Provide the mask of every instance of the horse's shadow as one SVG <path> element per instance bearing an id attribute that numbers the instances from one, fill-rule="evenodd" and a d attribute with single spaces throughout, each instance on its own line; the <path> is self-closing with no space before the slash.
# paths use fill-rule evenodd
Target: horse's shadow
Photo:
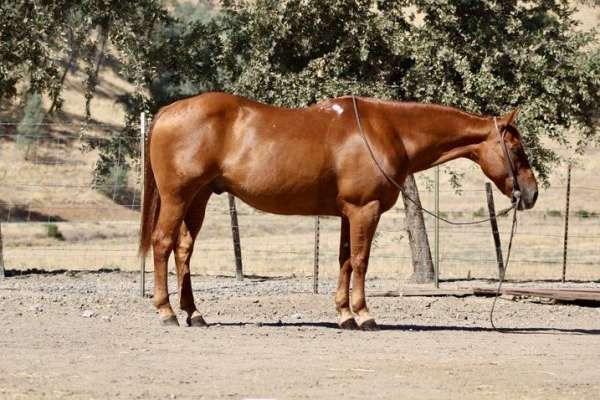
<path id="1" fill-rule="evenodd" d="M 378 331 L 422 332 L 453 332 L 496 332 L 510 334 L 571 334 L 600 335 L 600 329 L 563 328 L 543 327 L 501 328 L 495 329 L 491 327 L 473 326 L 441 325 L 425 325 L 403 324 L 378 324 Z M 214 325 L 227 326 L 240 326 L 279 327 L 283 328 L 290 327 L 324 328 L 331 329 L 340 330 L 339 326 L 335 323 L 329 322 L 232 322 L 218 323 Z"/>

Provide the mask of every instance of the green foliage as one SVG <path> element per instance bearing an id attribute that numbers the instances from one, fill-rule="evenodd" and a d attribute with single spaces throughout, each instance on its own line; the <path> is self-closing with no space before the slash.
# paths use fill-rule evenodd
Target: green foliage
<path id="1" fill-rule="evenodd" d="M 562 217 L 562 212 L 559 210 L 547 210 L 546 213 L 547 216 L 552 217 Z"/>
<path id="2" fill-rule="evenodd" d="M 575 215 L 579 218 L 586 219 L 592 218 L 596 218 L 600 215 L 598 213 L 582 209 L 575 211 Z"/>
<path id="3" fill-rule="evenodd" d="M 222 53 L 220 65 L 223 84 L 226 90 L 267 102 L 292 107 L 304 106 L 325 98 L 351 94 L 389 98 L 394 97 L 393 76 L 407 60 L 406 55 L 396 51 L 395 40 L 406 33 L 409 27 L 396 6 L 379 11 L 371 1 L 290 1 L 260 0 L 252 3 L 226 2 L 223 14 L 218 22 L 223 30 L 220 36 Z"/>
<path id="4" fill-rule="evenodd" d="M 27 98 L 23 112 L 23 116 L 17 127 L 17 131 L 19 134 L 17 141 L 18 146 L 23 150 L 25 160 L 30 159 L 33 149 L 34 144 L 40 141 L 40 135 L 43 130 L 40 124 L 43 122 L 45 113 L 43 108 L 41 95 L 33 91 Z"/>
<path id="5" fill-rule="evenodd" d="M 595 42 L 595 33 L 577 32 L 572 10 L 566 1 L 503 2 L 489 1 L 475 2 L 464 0 L 417 0 L 417 10 L 424 17 L 424 23 L 411 32 L 406 42 L 414 56 L 414 64 L 407 72 L 402 83 L 405 96 L 421 101 L 428 101 L 457 106 L 472 112 L 497 115 L 516 107 L 521 109 L 518 125 L 526 140 L 532 163 L 543 180 L 547 178 L 550 165 L 557 160 L 557 155 L 541 143 L 543 137 L 548 137 L 564 145 L 566 130 L 573 129 L 580 134 L 581 145 L 596 134 L 593 118 L 600 103 L 600 53 L 591 47 Z"/>
<path id="6" fill-rule="evenodd" d="M 62 233 L 59 228 L 56 224 L 47 224 L 45 225 L 46 229 L 46 233 L 47 237 L 56 239 L 62 241 L 66 240 L 65 239 Z"/>
<path id="7" fill-rule="evenodd" d="M 87 95 L 89 99 L 97 82 L 98 63 L 101 59 L 99 49 L 104 35 L 116 46 L 122 57 L 129 58 L 132 52 L 138 52 L 146 46 L 148 36 L 155 24 L 163 20 L 167 13 L 160 0 L 141 0 L 134 2 L 114 0 L 84 0 L 75 2 L 71 0 L 39 1 L 21 0 L 0 1 L 0 76 L 0 100 L 12 99 L 17 93 L 17 85 L 22 82 L 26 82 L 31 91 L 47 94 L 52 98 L 58 98 L 62 89 L 62 83 L 60 70 L 66 59 L 70 59 L 74 52 L 85 61 Z"/>
<path id="8" fill-rule="evenodd" d="M 480 207 L 479 209 L 474 212 L 473 213 L 473 217 L 478 218 L 487 217 L 488 214 L 483 207 Z"/>
<path id="9" fill-rule="evenodd" d="M 24 0 L 12 0 L 0 2 L 0 100 L 13 97 L 17 94 L 17 84 L 26 80 L 31 91 L 41 93 L 46 92 L 53 93 L 59 91 L 55 78 L 58 74 L 58 67 L 52 53 L 60 48 L 60 43 L 62 25 L 53 22 L 62 19 L 62 2 L 45 2 L 43 6 L 36 2 Z"/>

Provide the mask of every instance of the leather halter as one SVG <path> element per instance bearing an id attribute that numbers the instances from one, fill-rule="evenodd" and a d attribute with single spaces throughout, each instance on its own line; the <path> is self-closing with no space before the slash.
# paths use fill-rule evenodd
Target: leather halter
<path id="1" fill-rule="evenodd" d="M 507 170 L 512 180 L 513 189 L 512 192 L 512 199 L 514 204 L 519 205 L 521 198 L 521 194 L 520 187 L 518 183 L 516 171 L 507 146 L 505 138 L 506 128 L 504 128 L 501 132 L 498 126 L 497 119 L 495 116 L 493 119 L 496 130 L 500 138 L 500 140 L 505 157 L 507 166 Z"/>

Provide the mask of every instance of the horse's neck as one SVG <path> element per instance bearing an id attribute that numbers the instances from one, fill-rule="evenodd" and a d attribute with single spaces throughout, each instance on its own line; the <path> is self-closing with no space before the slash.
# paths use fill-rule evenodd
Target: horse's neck
<path id="1" fill-rule="evenodd" d="M 473 159 L 478 145 L 488 138 L 490 130 L 490 120 L 485 118 L 468 114 L 456 109 L 431 105 L 415 105 L 408 106 L 398 113 L 397 125 L 398 133 L 402 138 L 410 163 L 410 172 L 416 172 L 458 158 L 464 157 Z"/>

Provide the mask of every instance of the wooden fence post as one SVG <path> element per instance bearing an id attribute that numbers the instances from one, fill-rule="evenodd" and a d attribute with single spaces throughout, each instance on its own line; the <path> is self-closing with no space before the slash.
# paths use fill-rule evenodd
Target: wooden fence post
<path id="1" fill-rule="evenodd" d="M 314 247 L 314 255 L 313 278 L 313 293 L 318 295 L 319 283 L 319 256 L 320 234 L 320 220 L 319 216 L 316 216 L 314 222 L 314 240 L 315 238 Z"/>
<path id="2" fill-rule="evenodd" d="M 140 218 L 143 218 L 142 214 L 144 203 L 145 175 L 146 139 L 146 121 L 145 112 L 142 112 L 140 116 L 140 177 L 141 181 L 140 188 Z M 141 297 L 145 297 L 145 257 L 141 255 L 140 260 L 140 293 Z M 141 220 L 142 224 L 144 222 Z M 141 235 L 141 228 L 140 233 Z"/>
<path id="3" fill-rule="evenodd" d="M 566 197 L 565 214 L 564 233 L 563 256 L 562 281 L 564 283 L 566 279 L 567 256 L 568 244 L 568 226 L 569 218 L 570 198 L 571 176 L 571 163 L 569 163 L 568 166 L 567 184 Z"/>
<path id="4" fill-rule="evenodd" d="M 2 230 L 1 228 L 2 224 L 0 221 L 0 278 L 5 278 L 5 268 L 3 256 L 3 245 Z"/>
<path id="5" fill-rule="evenodd" d="M 243 280 L 243 269 L 241 249 L 237 212 L 235 203 L 235 199 L 232 194 L 228 193 L 229 207 L 230 216 L 231 222 L 231 227 L 233 240 L 233 244 L 236 266 L 236 280 L 241 281 Z"/>
<path id="6" fill-rule="evenodd" d="M 491 226 L 493 238 L 494 239 L 498 269 L 499 279 L 503 279 L 505 271 L 504 272 L 504 267 L 502 250 L 497 221 L 496 217 L 494 200 L 493 195 L 491 184 L 486 181 L 485 186 L 486 191 L 488 208 Z"/>

